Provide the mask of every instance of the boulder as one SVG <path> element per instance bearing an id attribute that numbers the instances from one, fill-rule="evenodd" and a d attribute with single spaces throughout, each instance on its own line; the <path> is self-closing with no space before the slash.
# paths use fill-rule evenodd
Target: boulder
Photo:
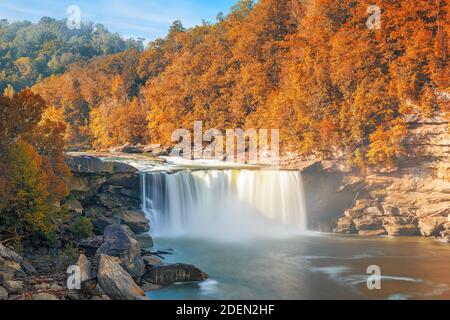
<path id="1" fill-rule="evenodd" d="M 103 254 L 110 256 L 119 258 L 119 262 L 122 266 L 135 280 L 139 281 L 145 271 L 145 266 L 141 256 L 141 249 L 138 241 L 130 237 L 121 226 L 113 225 L 107 227 L 105 230 L 104 241 L 100 248 L 97 251 L 96 255 L 99 256 Z"/>
<path id="2" fill-rule="evenodd" d="M 384 225 L 390 224 L 395 225 L 404 225 L 411 224 L 411 220 L 405 217 L 401 216 L 385 216 L 384 218 L 383 216 L 383 221 Z"/>
<path id="3" fill-rule="evenodd" d="M 118 221 L 112 218 L 107 217 L 103 216 L 99 216 L 97 217 L 92 219 L 93 231 L 94 229 L 95 234 L 99 235 L 103 235 L 104 233 L 106 228 L 111 225 L 117 225 Z"/>
<path id="4" fill-rule="evenodd" d="M 386 230 L 384 229 L 379 229 L 375 230 L 360 230 L 359 233 L 360 236 L 382 236 L 387 234 Z"/>
<path id="5" fill-rule="evenodd" d="M 103 291 L 110 297 L 116 300 L 138 300 L 145 299 L 145 292 L 137 285 L 133 279 L 112 257 L 102 254 L 100 258 L 98 273 L 98 282 Z"/>
<path id="6" fill-rule="evenodd" d="M 196 267 L 192 265 L 182 264 L 162 264 L 151 267 L 147 270 L 145 276 L 145 281 L 148 282 L 159 285 L 166 286 L 179 282 L 185 282 L 202 281 L 208 278 L 207 274 Z"/>
<path id="7" fill-rule="evenodd" d="M 155 266 L 161 265 L 162 264 L 162 260 L 159 258 L 155 256 L 145 256 L 144 255 L 143 260 L 147 268 L 151 268 Z"/>
<path id="8" fill-rule="evenodd" d="M 443 202 L 430 204 L 424 206 L 418 210 L 417 209 L 417 214 L 420 218 L 432 216 L 443 216 L 447 217 L 450 213 L 450 204 L 447 200 L 447 202 Z"/>
<path id="9" fill-rule="evenodd" d="M 37 293 L 32 295 L 32 300 L 41 301 L 54 301 L 59 300 L 59 298 L 53 294 L 44 292 L 40 292 L 42 293 Z"/>
<path id="10" fill-rule="evenodd" d="M 111 256 L 121 256 L 129 254 L 131 246 L 130 239 L 125 230 L 121 227 L 117 225 L 109 225 L 105 230 L 104 234 L 103 243 L 97 251 L 97 255 L 99 256 L 103 254 Z"/>
<path id="11" fill-rule="evenodd" d="M 437 236 L 444 228 L 445 223 L 446 225 L 447 219 L 447 218 L 437 216 L 439 217 L 431 217 L 423 218 L 419 220 L 419 227 L 421 231 L 421 234 L 426 237 Z"/>
<path id="12" fill-rule="evenodd" d="M 378 219 L 368 218 L 363 218 L 359 219 L 354 219 L 353 221 L 356 229 L 359 230 L 379 230 L 382 226 L 382 220 Z"/>
<path id="13" fill-rule="evenodd" d="M 161 285 L 158 285 L 150 283 L 144 282 L 142 286 L 141 286 L 144 291 L 147 292 L 159 290 L 163 288 Z"/>
<path id="14" fill-rule="evenodd" d="M 339 219 L 338 218 L 337 225 L 334 231 L 335 233 L 348 234 L 352 234 L 356 232 L 356 229 L 352 219 L 351 219 L 347 217 L 343 217 Z"/>
<path id="15" fill-rule="evenodd" d="M 400 209 L 394 206 L 388 204 L 384 204 L 383 207 L 384 215 L 389 216 L 400 216 Z"/>
<path id="16" fill-rule="evenodd" d="M 140 281 L 141 277 L 145 274 L 145 265 L 143 260 L 140 254 L 141 250 L 139 243 L 135 239 L 131 238 L 130 241 L 130 251 L 129 255 L 125 255 L 122 259 L 122 264 L 125 269 L 136 281 Z"/>
<path id="17" fill-rule="evenodd" d="M 383 212 L 378 208 L 379 207 L 373 206 L 365 209 L 365 214 L 369 216 L 382 216 L 383 214 Z"/>
<path id="18" fill-rule="evenodd" d="M 361 217 L 363 213 L 361 211 L 352 209 L 350 209 L 345 212 L 345 216 L 350 219 L 356 219 Z"/>
<path id="19" fill-rule="evenodd" d="M 135 210 L 126 210 L 121 212 L 120 217 L 121 223 L 129 227 L 133 232 L 138 234 L 148 232 L 150 229 L 149 220 L 145 218 L 145 214 L 143 212 Z"/>
<path id="20" fill-rule="evenodd" d="M 4 280 L 3 282 L 3 286 L 9 294 L 18 294 L 22 292 L 23 290 L 23 283 L 22 281 Z"/>
<path id="21" fill-rule="evenodd" d="M 70 211 L 75 212 L 78 214 L 82 214 L 84 209 L 82 205 L 79 201 L 75 199 L 71 199 L 71 200 L 66 201 L 64 205 L 70 210 Z"/>
<path id="22" fill-rule="evenodd" d="M 90 262 L 84 254 L 80 254 L 77 264 L 80 269 L 80 278 L 81 282 L 83 282 L 89 280 L 91 277 L 91 273 L 90 268 L 91 270 L 91 264 Z"/>
<path id="23" fill-rule="evenodd" d="M 6 247 L 0 243 L 0 257 L 5 259 L 7 260 L 11 260 L 17 263 L 21 263 L 23 261 L 23 257 L 11 249 L 10 249 Z"/>
<path id="24" fill-rule="evenodd" d="M 154 245 L 153 239 L 150 234 L 146 233 L 142 234 L 138 234 L 132 235 L 133 238 L 137 240 L 141 248 L 147 249 L 148 248 L 152 248 Z"/>
<path id="25" fill-rule="evenodd" d="M 384 226 L 389 236 L 415 236 L 420 235 L 420 229 L 416 226 L 411 224 L 405 225 L 389 224 Z"/>
<path id="26" fill-rule="evenodd" d="M 1 285 L 0 287 L 0 301 L 7 300 L 8 298 L 8 293 Z"/>
<path id="27" fill-rule="evenodd" d="M 135 208 L 139 206 L 139 201 L 136 200 L 119 194 L 103 193 L 101 193 L 97 195 L 96 200 L 98 204 L 110 210 L 125 208 Z"/>

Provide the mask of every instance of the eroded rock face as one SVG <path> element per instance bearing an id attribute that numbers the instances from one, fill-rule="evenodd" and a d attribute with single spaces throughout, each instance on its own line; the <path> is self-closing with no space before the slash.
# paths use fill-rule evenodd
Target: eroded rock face
<path id="1" fill-rule="evenodd" d="M 73 177 L 66 181 L 71 191 L 70 198 L 66 203 L 72 212 L 85 215 L 91 219 L 94 227 L 94 232 L 99 235 L 103 234 L 104 230 L 108 225 L 121 224 L 121 223 L 129 225 L 135 233 L 141 233 L 149 231 L 149 223 L 141 213 L 138 216 L 140 204 L 140 180 L 138 170 L 135 168 L 123 163 L 103 161 L 95 157 L 85 156 L 76 156 L 72 157 L 68 156 L 66 161 L 71 169 Z"/>
<path id="2" fill-rule="evenodd" d="M 196 267 L 191 265 L 183 264 L 161 264 L 154 266 L 150 267 L 146 272 L 144 279 L 147 282 L 158 285 L 166 286 L 179 282 L 204 281 L 208 278 L 207 274 Z"/>
<path id="3" fill-rule="evenodd" d="M 100 258 L 98 273 L 98 282 L 103 291 L 110 297 L 117 300 L 140 300 L 145 299 L 145 293 L 136 283 L 133 279 L 121 266 L 115 258 L 102 254 Z"/>

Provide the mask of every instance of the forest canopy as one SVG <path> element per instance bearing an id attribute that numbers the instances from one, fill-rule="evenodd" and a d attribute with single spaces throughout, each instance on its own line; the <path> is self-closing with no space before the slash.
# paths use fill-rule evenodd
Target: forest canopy
<path id="1" fill-rule="evenodd" d="M 387 0 L 381 3 L 381 28 L 367 28 L 371 0 L 262 0 L 257 2 L 242 0 L 235 4 L 227 16 L 219 15 L 217 21 L 186 29 L 179 20 L 173 24 L 166 38 L 153 41 L 145 51 L 132 50 L 72 65 L 63 75 L 50 77 L 33 87 L 49 104 L 62 111 L 68 128 L 66 139 L 68 144 L 77 148 L 107 147 L 125 143 L 155 143 L 169 145 L 173 129 L 191 128 L 194 120 L 203 121 L 205 128 L 229 129 L 238 128 L 279 128 L 283 151 L 326 157 L 343 155 L 362 167 L 368 164 L 379 165 L 395 163 L 403 154 L 402 144 L 406 130 L 404 117 L 411 114 L 427 117 L 449 113 L 449 78 L 448 53 L 449 16 L 448 1 Z"/>
<path id="2" fill-rule="evenodd" d="M 82 24 L 80 29 L 71 30 L 67 28 L 66 20 L 60 20 L 44 17 L 37 23 L 32 23 L 28 21 L 18 22 L 9 22 L 5 19 L 0 20 L 0 93 L 9 85 L 17 91 L 33 85 L 37 82 L 53 74 L 61 74 L 66 70 L 67 66 L 75 62 L 88 60 L 96 56 L 112 54 L 126 50 L 130 48 L 143 49 L 143 43 L 139 40 L 124 40 L 117 34 L 109 32 L 103 25 L 88 23 Z"/>

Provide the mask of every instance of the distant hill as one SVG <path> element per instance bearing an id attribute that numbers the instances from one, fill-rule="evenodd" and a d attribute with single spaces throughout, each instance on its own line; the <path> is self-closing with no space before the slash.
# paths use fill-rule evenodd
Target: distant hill
<path id="1" fill-rule="evenodd" d="M 44 17 L 37 24 L 27 21 L 11 23 L 4 19 L 0 21 L 0 93 L 10 84 L 17 91 L 26 87 L 30 87 L 39 81 L 51 75 L 63 73 L 70 64 L 80 61 L 85 61 L 97 56 L 112 54 L 132 48 L 143 49 L 142 43 L 138 40 L 124 40 L 118 34 L 109 32 L 101 25 L 85 24 L 78 30 L 71 30 L 67 28 L 66 21 Z"/>

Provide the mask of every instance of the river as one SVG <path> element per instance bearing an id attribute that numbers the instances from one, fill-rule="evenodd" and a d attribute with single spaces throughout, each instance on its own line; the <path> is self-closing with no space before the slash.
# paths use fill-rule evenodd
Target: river
<path id="1" fill-rule="evenodd" d="M 290 236 L 285 238 L 262 238 L 241 242 L 227 242 L 188 238 L 156 238 L 158 249 L 174 249 L 174 255 L 168 257 L 166 262 L 180 262 L 193 264 L 208 273 L 210 277 L 206 282 L 198 283 L 178 284 L 165 289 L 148 293 L 149 297 L 156 300 L 203 299 L 280 299 L 284 300 L 305 299 L 450 299 L 450 246 L 418 237 L 412 238 L 370 238 L 316 234 L 312 233 L 307 235 Z M 367 268 L 373 264 L 381 268 L 381 290 L 369 290 L 367 286 Z"/>
<path id="2" fill-rule="evenodd" d="M 156 250 L 173 250 L 173 255 L 167 256 L 166 263 L 180 262 L 193 264 L 209 274 L 210 278 L 206 282 L 177 284 L 164 289 L 147 293 L 151 299 L 237 299 L 289 299 L 450 299 L 450 246 L 419 237 L 409 238 L 345 236 L 315 233 L 307 230 L 308 210 L 305 205 L 302 176 L 301 172 L 289 171 L 257 170 L 246 168 L 222 167 L 216 164 L 214 169 L 209 162 L 201 166 L 197 162 L 188 166 L 184 163 L 169 163 L 162 166 L 134 161 L 134 165 L 141 171 L 141 188 L 142 208 L 151 222 L 151 233 L 155 238 Z M 381 272 L 381 288 L 370 290 L 368 286 L 369 266 Z"/>

